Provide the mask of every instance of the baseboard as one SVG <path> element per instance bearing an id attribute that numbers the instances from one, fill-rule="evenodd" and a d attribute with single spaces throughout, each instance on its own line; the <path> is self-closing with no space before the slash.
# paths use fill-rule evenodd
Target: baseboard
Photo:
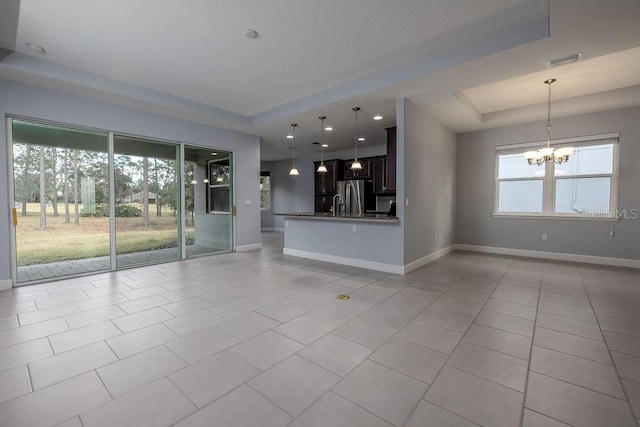
<path id="1" fill-rule="evenodd" d="M 449 246 L 432 253 L 417 260 L 413 261 L 408 264 L 404 265 L 404 270 L 402 274 L 407 274 L 446 255 L 450 253 L 456 249 L 456 245 L 453 244 Z"/>
<path id="2" fill-rule="evenodd" d="M 344 265 L 368 269 L 387 273 L 400 274 L 400 275 L 404 274 L 404 268 L 403 266 L 357 259 L 312 252 L 287 248 L 283 248 L 283 254 L 293 256 Z"/>
<path id="3" fill-rule="evenodd" d="M 528 250 L 496 247 L 461 244 L 455 244 L 455 249 L 460 250 L 494 254 L 552 260 L 613 266 L 636 268 L 640 268 L 640 260 L 620 258 L 594 256 L 565 253 Z"/>
<path id="4" fill-rule="evenodd" d="M 284 228 L 265 227 L 264 227 L 260 229 L 262 230 L 260 231 L 265 232 L 284 232 Z"/>
<path id="5" fill-rule="evenodd" d="M 13 284 L 13 283 L 11 279 L 2 279 L 4 280 L 0 280 L 0 291 L 7 290 L 11 289 Z"/>
<path id="6" fill-rule="evenodd" d="M 243 252 L 262 249 L 262 243 L 254 243 L 252 244 L 240 245 L 236 246 L 236 252 Z"/>

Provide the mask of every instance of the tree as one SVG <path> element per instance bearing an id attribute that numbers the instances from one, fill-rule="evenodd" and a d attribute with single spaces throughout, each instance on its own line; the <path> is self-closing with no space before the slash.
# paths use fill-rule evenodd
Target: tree
<path id="1" fill-rule="evenodd" d="M 51 158 L 52 166 L 51 164 L 52 175 L 51 173 L 52 179 L 52 187 L 51 185 L 52 193 L 52 200 L 53 216 L 56 217 L 58 216 L 58 208 L 57 203 L 58 195 L 57 172 L 57 148 L 53 148 L 51 151 Z"/>
<path id="2" fill-rule="evenodd" d="M 70 223 L 69 203 L 69 199 L 68 176 L 68 149 L 64 149 L 63 168 L 63 185 L 64 199 L 65 219 L 65 223 Z"/>
<path id="3" fill-rule="evenodd" d="M 73 150 L 74 168 L 74 178 L 73 182 L 74 192 L 74 204 L 75 224 L 78 225 L 80 223 L 78 195 L 79 191 L 78 186 L 78 154 L 77 150 Z"/>
<path id="4" fill-rule="evenodd" d="M 46 186 L 45 163 L 45 151 L 44 146 L 40 146 L 39 150 L 40 170 L 40 226 L 41 230 L 46 228 Z"/>
<path id="5" fill-rule="evenodd" d="M 22 171 L 22 189 L 21 193 L 22 211 L 22 216 L 27 216 L 28 187 L 29 181 L 29 167 L 31 164 L 31 145 L 27 144 L 25 146 L 25 151 L 24 168 Z"/>
<path id="6" fill-rule="evenodd" d="M 149 223 L 149 198 L 148 182 L 149 162 L 146 156 L 143 159 L 143 169 L 142 196 L 143 214 L 142 212 L 143 220 L 143 225 L 148 227 Z"/>

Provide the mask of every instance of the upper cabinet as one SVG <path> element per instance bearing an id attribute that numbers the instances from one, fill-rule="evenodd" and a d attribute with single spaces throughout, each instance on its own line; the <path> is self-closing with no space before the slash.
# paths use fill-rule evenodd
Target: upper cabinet
<path id="1" fill-rule="evenodd" d="M 371 158 L 360 158 L 359 160 L 363 169 L 357 170 L 350 169 L 354 161 L 355 160 L 348 160 L 342 161 L 343 166 L 342 169 L 342 176 L 339 178 L 344 180 L 359 179 L 371 179 Z"/>
<path id="2" fill-rule="evenodd" d="M 386 128 L 387 134 L 387 147 L 386 170 L 386 192 L 396 193 L 396 172 L 397 168 L 396 163 L 397 159 L 396 150 L 396 127 Z"/>
<path id="3" fill-rule="evenodd" d="M 314 162 L 315 180 L 314 178 L 315 186 L 315 194 L 320 195 L 328 194 L 333 195 L 336 191 L 336 185 L 339 161 L 337 160 L 324 161 L 324 163 L 327 169 L 327 173 L 320 173 L 316 171 L 321 162 Z"/>
<path id="4" fill-rule="evenodd" d="M 372 158 L 372 169 L 373 191 L 376 194 L 378 194 L 386 192 L 386 156 L 379 156 Z"/>

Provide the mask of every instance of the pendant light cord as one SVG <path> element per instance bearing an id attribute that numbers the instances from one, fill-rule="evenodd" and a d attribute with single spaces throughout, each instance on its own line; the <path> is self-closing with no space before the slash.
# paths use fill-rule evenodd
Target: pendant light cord
<path id="1" fill-rule="evenodd" d="M 547 131 L 547 148 L 550 148 L 550 144 L 551 116 L 551 86 L 554 81 L 555 83 L 555 79 L 550 79 L 544 82 L 548 84 L 548 110 Z"/>
<path id="2" fill-rule="evenodd" d="M 295 169 L 295 127 L 297 126 L 296 124 L 292 124 L 293 134 L 293 139 L 292 156 L 293 166 Z"/>
<path id="3" fill-rule="evenodd" d="M 358 111 L 361 109 L 358 107 L 354 107 L 353 110 L 355 113 L 355 127 L 354 131 L 355 143 L 355 159 L 357 162 L 358 158 Z"/>
<path id="4" fill-rule="evenodd" d="M 325 116 L 320 116 L 322 117 L 319 117 L 321 121 L 321 136 L 320 140 L 321 150 L 321 164 L 323 164 L 323 145 L 324 145 L 323 141 L 324 123 Z"/>

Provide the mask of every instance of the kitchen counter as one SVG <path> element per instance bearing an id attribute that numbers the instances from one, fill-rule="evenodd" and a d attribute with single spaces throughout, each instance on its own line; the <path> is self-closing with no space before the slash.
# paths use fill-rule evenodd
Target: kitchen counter
<path id="1" fill-rule="evenodd" d="M 360 215 L 337 215 L 335 216 L 331 213 L 315 212 L 309 212 L 307 213 L 290 213 L 284 214 L 286 219 L 303 219 L 327 221 L 356 222 L 370 222 L 393 223 L 398 223 L 398 218 L 386 215 L 387 214 L 379 214 L 367 213 Z"/>

